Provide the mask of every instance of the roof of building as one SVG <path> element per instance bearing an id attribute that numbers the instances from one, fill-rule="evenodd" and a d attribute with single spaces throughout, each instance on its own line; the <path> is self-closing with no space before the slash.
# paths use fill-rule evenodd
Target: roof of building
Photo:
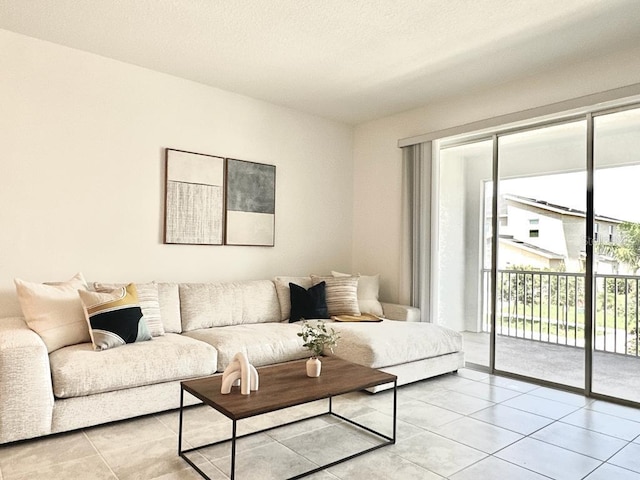
<path id="1" fill-rule="evenodd" d="M 586 217 L 586 212 L 584 211 L 548 202 L 543 200 L 511 194 L 505 194 L 501 196 L 506 199 L 521 203 L 564 215 L 569 215 L 581 217 Z M 623 223 L 624 220 L 619 219 L 602 215 L 595 214 L 595 220 L 606 221 L 614 223 Z"/>
<path id="2" fill-rule="evenodd" d="M 514 238 L 512 235 L 500 235 L 499 240 L 503 243 L 512 245 L 518 248 L 535 254 L 548 259 L 556 259 L 561 260 L 565 258 L 564 256 L 560 254 L 537 246 Z"/>

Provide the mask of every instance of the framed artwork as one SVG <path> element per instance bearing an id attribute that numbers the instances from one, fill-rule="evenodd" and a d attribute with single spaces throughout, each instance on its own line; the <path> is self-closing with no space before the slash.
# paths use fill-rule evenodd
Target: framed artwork
<path id="1" fill-rule="evenodd" d="M 173 149 L 166 149 L 166 189 L 164 243 L 171 244 L 223 245 L 224 236 L 225 158 Z"/>
<path id="2" fill-rule="evenodd" d="M 275 166 L 234 159 L 226 159 L 226 245 L 274 246 L 275 238 Z"/>

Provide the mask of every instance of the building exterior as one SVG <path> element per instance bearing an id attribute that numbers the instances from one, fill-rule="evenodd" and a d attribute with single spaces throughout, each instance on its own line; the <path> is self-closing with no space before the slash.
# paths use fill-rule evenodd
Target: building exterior
<path id="1" fill-rule="evenodd" d="M 585 226 L 586 212 L 536 199 L 510 194 L 505 194 L 501 197 L 499 269 L 508 269 L 515 265 L 525 265 L 537 268 L 571 272 L 583 272 L 585 268 Z M 599 243 L 617 243 L 621 241 L 619 226 L 624 221 L 610 217 L 595 215 L 594 240 Z M 625 273 L 625 267 L 612 257 L 597 253 L 594 266 L 596 273 Z"/>

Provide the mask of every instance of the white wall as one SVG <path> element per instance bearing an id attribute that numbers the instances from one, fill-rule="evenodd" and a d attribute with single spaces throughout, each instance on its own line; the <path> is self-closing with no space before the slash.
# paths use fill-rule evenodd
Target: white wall
<path id="1" fill-rule="evenodd" d="M 634 47 L 607 57 L 567 66 L 563 69 L 547 72 L 520 81 L 499 85 L 489 90 L 462 94 L 452 99 L 400 114 L 380 119 L 357 126 L 355 133 L 354 159 L 355 193 L 353 269 L 361 273 L 381 273 L 381 297 L 388 301 L 397 301 L 399 293 L 401 230 L 401 150 L 396 146 L 399 139 L 409 137 L 529 109 L 637 83 L 640 76 L 640 47 Z"/>
<path id="2" fill-rule="evenodd" d="M 89 280 L 118 281 L 201 281 L 269 278 L 279 274 L 325 273 L 332 269 L 349 270 L 351 266 L 353 217 L 353 131 L 352 127 L 94 55 L 0 30 L 0 315 L 19 313 L 12 280 L 17 277 L 35 281 L 64 280 L 81 270 Z M 249 160 L 276 165 L 276 244 L 275 248 L 167 245 L 162 243 L 165 147 Z"/>

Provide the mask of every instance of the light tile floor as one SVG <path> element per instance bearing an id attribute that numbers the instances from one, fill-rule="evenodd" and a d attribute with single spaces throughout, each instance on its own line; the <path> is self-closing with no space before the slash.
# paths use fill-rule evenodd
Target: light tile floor
<path id="1" fill-rule="evenodd" d="M 463 368 L 460 372 L 398 388 L 398 443 L 330 468 L 307 478 L 314 480 L 426 479 L 479 480 L 483 479 L 640 480 L 640 410 L 594 400 L 577 395 Z M 177 456 L 178 413 L 174 411 L 0 447 L 0 480 L 140 479 L 197 479 L 202 478 Z M 374 444 L 377 440 L 372 436 L 333 417 L 321 417 L 241 439 L 238 443 L 237 479 L 269 479 L 286 478 Z M 378 430 L 391 433 L 392 396 L 389 391 L 377 394 L 355 393 L 334 398 L 334 410 Z M 188 445 L 199 445 L 230 436 L 231 423 L 209 407 L 197 406 L 185 412 L 184 437 Z M 322 411 L 327 405 L 326 400 L 239 422 L 240 433 L 258 430 Z M 230 446 L 223 444 L 192 453 L 191 458 L 214 480 L 228 479 Z"/>

